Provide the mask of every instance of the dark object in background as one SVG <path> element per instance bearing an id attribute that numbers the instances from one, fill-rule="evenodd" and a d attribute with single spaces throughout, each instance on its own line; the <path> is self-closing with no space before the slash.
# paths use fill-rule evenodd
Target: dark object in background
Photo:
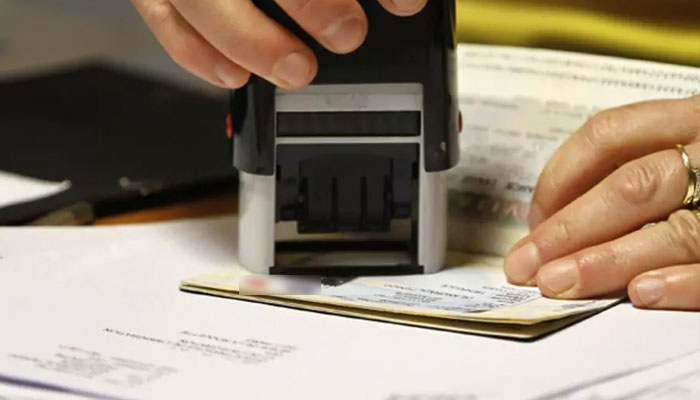
<path id="1" fill-rule="evenodd" d="M 85 201 L 93 204 L 98 217 L 177 201 L 214 192 L 233 189 L 237 176 L 231 164 L 224 124 L 228 106 L 226 92 L 219 98 L 203 95 L 106 66 L 92 65 L 44 76 L 0 83 L 0 170 L 52 181 L 72 180 L 72 189 L 52 197 L 0 209 L 0 224 L 22 224 L 55 210 Z"/>

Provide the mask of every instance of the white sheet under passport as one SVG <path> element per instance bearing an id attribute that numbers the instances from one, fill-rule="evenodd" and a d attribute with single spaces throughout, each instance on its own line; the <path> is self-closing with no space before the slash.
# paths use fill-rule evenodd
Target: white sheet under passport
<path id="1" fill-rule="evenodd" d="M 642 312 L 624 304 L 542 340 L 526 343 L 412 328 L 183 293 L 175 290 L 180 279 L 226 266 L 233 259 L 234 219 L 222 219 L 114 228 L 80 228 L 0 229 L 0 322 L 0 378 L 128 399 L 255 398 L 358 399 L 401 399 L 400 395 L 444 395 L 456 399 L 534 398 L 624 371 L 646 366 L 700 349 L 700 319 L 696 313 Z"/>

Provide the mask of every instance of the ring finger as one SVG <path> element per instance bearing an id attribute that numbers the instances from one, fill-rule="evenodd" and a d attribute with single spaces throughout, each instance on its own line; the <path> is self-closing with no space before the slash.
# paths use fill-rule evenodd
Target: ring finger
<path id="1" fill-rule="evenodd" d="M 635 278 L 628 287 L 628 294 L 633 304 L 638 307 L 657 309 L 700 310 L 700 268 L 700 264 L 685 265 L 669 267 L 645 273 Z"/>

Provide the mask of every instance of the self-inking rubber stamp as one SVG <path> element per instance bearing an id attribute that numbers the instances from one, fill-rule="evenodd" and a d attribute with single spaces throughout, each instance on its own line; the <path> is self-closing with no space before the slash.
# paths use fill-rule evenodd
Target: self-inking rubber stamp
<path id="1" fill-rule="evenodd" d="M 369 20 L 369 30 L 365 43 L 352 54 L 337 55 L 327 51 L 302 30 L 271 0 L 256 0 L 258 7 L 307 43 L 317 55 L 319 66 L 318 75 L 309 87 L 293 91 L 281 89 L 258 77 L 253 77 L 244 88 L 232 92 L 233 161 L 240 173 L 239 230 L 239 257 L 242 264 L 253 273 L 268 274 L 337 276 L 344 275 L 431 273 L 440 270 L 445 264 L 447 203 L 444 172 L 456 164 L 459 157 L 458 133 L 460 123 L 456 83 L 455 0 L 430 0 L 420 13 L 411 17 L 397 17 L 384 10 L 376 0 L 360 0 Z"/>

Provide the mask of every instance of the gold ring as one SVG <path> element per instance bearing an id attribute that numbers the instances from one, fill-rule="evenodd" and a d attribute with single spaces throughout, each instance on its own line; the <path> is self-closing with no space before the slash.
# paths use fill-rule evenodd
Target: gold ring
<path id="1" fill-rule="evenodd" d="M 685 196 L 683 200 L 683 204 L 685 207 L 695 209 L 700 203 L 700 169 L 693 168 L 688 155 L 683 145 L 678 144 L 677 149 L 681 155 L 684 167 L 685 167 L 688 173 L 688 183 Z"/>

